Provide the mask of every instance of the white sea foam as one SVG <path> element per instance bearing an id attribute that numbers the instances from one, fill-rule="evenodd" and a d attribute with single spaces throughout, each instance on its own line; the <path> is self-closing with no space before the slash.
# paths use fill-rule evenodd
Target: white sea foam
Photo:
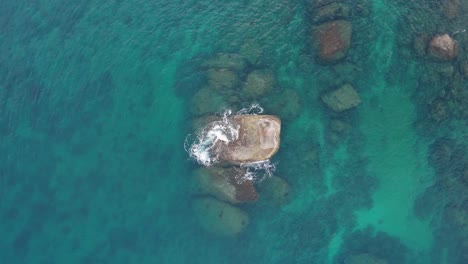
<path id="1" fill-rule="evenodd" d="M 190 157 L 196 161 L 201 165 L 206 166 L 211 166 L 219 162 L 219 148 L 220 144 L 227 144 L 238 139 L 239 135 L 239 126 L 233 123 L 229 118 L 232 114 L 232 110 L 228 109 L 220 114 L 220 120 L 211 122 L 197 132 L 194 139 L 192 134 L 186 138 L 184 146 Z M 275 165 L 268 160 L 256 162 L 241 164 L 241 168 L 245 168 L 247 172 L 243 175 L 239 175 L 237 180 L 240 182 L 247 180 L 259 180 L 271 175 L 275 169 Z M 234 114 L 238 115 L 255 115 L 263 113 L 263 108 L 257 104 L 253 104 L 248 107 L 240 110 Z"/>

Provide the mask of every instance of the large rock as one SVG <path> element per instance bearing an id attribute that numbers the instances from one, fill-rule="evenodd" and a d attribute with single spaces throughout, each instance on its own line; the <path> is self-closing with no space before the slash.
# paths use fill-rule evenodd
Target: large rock
<path id="1" fill-rule="evenodd" d="M 232 93 L 234 88 L 239 84 L 239 78 L 237 74 L 231 70 L 223 68 L 210 68 L 207 72 L 209 87 L 221 93 L 226 94 Z"/>
<path id="2" fill-rule="evenodd" d="M 237 54 L 218 53 L 215 57 L 209 59 L 203 63 L 203 66 L 207 68 L 220 68 L 229 69 L 237 72 L 241 72 L 245 70 L 245 69 L 248 65 L 246 59 L 243 57 Z"/>
<path id="3" fill-rule="evenodd" d="M 444 16 L 448 19 L 453 19 L 457 17 L 460 12 L 460 0 L 443 0 L 442 6 L 443 8 L 443 12 Z"/>
<path id="4" fill-rule="evenodd" d="M 443 34 L 445 35 L 440 35 L 433 37 L 428 46 L 428 54 L 434 59 L 444 61 L 448 61 L 454 59 L 457 55 L 458 51 L 457 42 L 447 34 Z"/>
<path id="5" fill-rule="evenodd" d="M 358 94 L 352 86 L 348 84 L 346 84 L 339 88 L 322 96 L 322 101 L 331 109 L 336 112 L 341 112 L 355 107 L 361 103 L 361 100 Z"/>
<path id="6" fill-rule="evenodd" d="M 275 84 L 275 79 L 274 75 L 272 71 L 267 69 L 260 70 L 255 70 L 248 74 L 247 78 L 242 91 L 244 95 L 248 98 L 252 99 L 253 98 L 258 99 L 270 92 Z"/>
<path id="7" fill-rule="evenodd" d="M 287 204 L 290 202 L 292 194 L 292 189 L 290 185 L 284 180 L 279 177 L 275 176 L 271 176 L 266 179 L 259 184 L 262 200 L 266 201 L 266 202 L 274 204 L 276 206 L 282 206 Z"/>
<path id="8" fill-rule="evenodd" d="M 220 200 L 229 202 L 235 204 L 249 202 L 254 202 L 258 200 L 258 195 L 252 181 L 244 178 L 246 171 L 236 167 L 225 168 L 215 167 L 203 167 L 194 171 L 195 185 L 195 192 L 198 194 L 211 195 Z"/>
<path id="9" fill-rule="evenodd" d="M 193 201 L 192 206 L 196 217 L 204 229 L 209 232 L 217 235 L 230 236 L 234 236 L 243 232 L 249 223 L 249 217 L 245 212 L 227 203 L 219 201 L 213 198 L 198 198 Z"/>
<path id="10" fill-rule="evenodd" d="M 352 30 L 352 26 L 350 22 L 342 20 L 339 20 L 331 22 L 325 23 L 316 28 L 314 36 L 312 41 L 314 41 L 316 45 L 318 52 L 317 56 L 320 62 L 325 63 L 333 63 L 343 59 L 346 55 L 350 46 L 351 42 Z"/>
<path id="11" fill-rule="evenodd" d="M 329 5 L 327 5 L 316 10 L 312 15 L 312 22 L 315 23 L 319 23 L 340 19 L 345 19 L 349 18 L 350 14 L 350 9 L 347 5 L 339 3 L 333 3 Z"/>
<path id="12" fill-rule="evenodd" d="M 372 255 L 367 253 L 362 253 L 364 254 L 360 254 L 352 255 L 346 258 L 344 262 L 346 264 L 385 264 L 389 263 L 387 261 L 376 257 Z"/>
<path id="13" fill-rule="evenodd" d="M 269 159 L 279 150 L 281 123 L 280 119 L 275 116 L 267 115 L 236 115 L 231 117 L 230 118 L 231 122 L 238 127 L 238 138 L 226 144 L 220 142 L 219 159 L 222 161 L 232 164 L 241 164 L 261 161 Z"/>

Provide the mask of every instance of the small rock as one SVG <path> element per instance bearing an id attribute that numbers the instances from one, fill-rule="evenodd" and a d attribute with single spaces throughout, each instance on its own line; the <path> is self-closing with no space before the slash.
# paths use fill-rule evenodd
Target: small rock
<path id="1" fill-rule="evenodd" d="M 347 53 L 351 43 L 352 30 L 352 26 L 350 22 L 342 20 L 336 20 L 338 21 L 328 22 L 320 25 L 315 31 L 312 41 L 315 42 L 318 50 L 318 56 L 319 62 L 326 63 L 334 63 L 344 58 Z"/>
<path id="2" fill-rule="evenodd" d="M 430 110 L 430 118 L 436 121 L 436 122 L 440 122 L 446 120 L 450 115 L 450 111 L 446 103 L 445 103 L 443 99 L 437 98 L 439 99 L 434 100 L 429 106 Z"/>
<path id="3" fill-rule="evenodd" d="M 211 89 L 207 88 L 202 88 L 195 94 L 191 100 L 190 109 L 191 113 L 195 115 L 201 115 L 211 113 L 215 113 L 227 107 L 227 105 L 222 96 L 215 92 Z"/>
<path id="4" fill-rule="evenodd" d="M 259 187 L 261 192 L 262 196 L 261 196 L 264 201 L 273 203 L 276 206 L 283 206 L 289 203 L 291 199 L 292 193 L 292 189 L 290 185 L 286 181 L 279 177 L 275 176 L 271 176 L 260 183 Z"/>
<path id="5" fill-rule="evenodd" d="M 195 192 L 198 194 L 207 195 L 211 195 L 220 200 L 236 204 L 248 202 L 254 202 L 258 200 L 258 195 L 252 181 L 243 178 L 246 172 L 245 170 L 235 167 L 226 168 L 214 167 L 203 167 L 194 171 L 195 185 Z"/>
<path id="6" fill-rule="evenodd" d="M 248 39 L 250 40 L 245 41 L 242 45 L 239 53 L 244 57 L 252 64 L 256 64 L 258 61 L 263 52 L 263 48 L 262 47 L 259 43 L 252 39 Z"/>
<path id="7" fill-rule="evenodd" d="M 362 254 L 358 254 L 347 257 L 344 262 L 346 264 L 387 264 L 388 262 L 382 259 L 376 257 L 370 254 L 366 253 Z"/>
<path id="8" fill-rule="evenodd" d="M 239 84 L 239 78 L 237 74 L 231 70 L 222 68 L 210 68 L 207 72 L 209 87 L 221 93 L 226 94 L 232 93 L 234 88 Z"/>
<path id="9" fill-rule="evenodd" d="M 192 206 L 196 217 L 203 228 L 207 231 L 216 235 L 229 236 L 234 236 L 243 232 L 249 223 L 249 217 L 244 211 L 227 203 L 219 201 L 213 198 L 198 198 L 193 201 Z"/>
<path id="10" fill-rule="evenodd" d="M 204 62 L 202 66 L 206 68 L 223 68 L 232 70 L 239 73 L 244 71 L 248 65 L 247 62 L 244 57 L 241 56 L 237 54 L 218 53 L 216 56 Z"/>
<path id="11" fill-rule="evenodd" d="M 446 61 L 454 59 L 457 55 L 458 51 L 457 42 L 447 34 L 436 36 L 430 41 L 428 48 L 428 52 L 430 56 L 434 59 L 439 60 Z"/>
<path id="12" fill-rule="evenodd" d="M 361 99 L 355 89 L 349 84 L 346 84 L 339 88 L 322 96 L 322 101 L 331 109 L 336 112 L 341 112 L 355 107 L 361 103 Z"/>
<path id="13" fill-rule="evenodd" d="M 233 123 L 239 126 L 238 136 L 237 140 L 232 141 L 227 144 L 221 144 L 219 147 L 219 159 L 228 163 L 237 165 L 241 164 L 261 161 L 269 159 L 279 150 L 281 123 L 280 119 L 275 116 L 267 115 L 236 115 L 231 117 Z"/>
<path id="14" fill-rule="evenodd" d="M 265 95 L 270 92 L 275 84 L 275 79 L 272 71 L 267 69 L 261 70 L 255 70 L 248 74 L 243 90 L 243 95 L 249 98 L 259 98 Z"/>
<path id="15" fill-rule="evenodd" d="M 312 22 L 315 23 L 319 23 L 326 22 L 339 19 L 345 19 L 349 18 L 350 14 L 350 9 L 347 5 L 339 3 L 332 3 L 332 4 L 324 6 L 315 11 L 313 15 L 312 16 Z"/>

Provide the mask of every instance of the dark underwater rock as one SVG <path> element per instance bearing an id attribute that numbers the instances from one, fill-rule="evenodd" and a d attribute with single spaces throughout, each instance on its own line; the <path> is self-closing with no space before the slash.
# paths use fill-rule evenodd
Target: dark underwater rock
<path id="1" fill-rule="evenodd" d="M 298 95 L 295 90 L 291 89 L 286 89 L 278 93 L 276 93 L 271 96 L 265 97 L 262 101 L 262 105 L 264 105 L 266 110 L 271 113 L 279 116 L 283 120 L 289 121 L 297 118 L 300 113 L 301 104 L 300 103 L 300 99 Z"/>
<path id="2" fill-rule="evenodd" d="M 276 206 L 283 206 L 289 203 L 291 199 L 292 193 L 292 189 L 290 185 L 286 181 L 279 177 L 275 176 L 272 176 L 267 178 L 259 184 L 259 188 L 262 196 L 261 196 L 263 200 Z"/>
<path id="3" fill-rule="evenodd" d="M 211 89 L 207 88 L 202 88 L 195 94 L 191 100 L 190 105 L 190 110 L 192 114 L 196 115 L 200 115 L 212 113 L 215 113 L 227 107 L 227 103 L 226 103 L 224 98 L 215 91 Z"/>
<path id="4" fill-rule="evenodd" d="M 234 88 L 238 85 L 240 81 L 238 75 L 233 71 L 228 69 L 222 68 L 212 68 L 207 70 L 207 74 L 209 87 L 223 94 L 227 94 L 232 93 Z"/>
<path id="5" fill-rule="evenodd" d="M 212 58 L 205 61 L 202 65 L 207 68 L 223 68 L 232 70 L 238 72 L 243 72 L 248 65 L 248 64 L 245 58 L 238 54 L 218 53 Z"/>
<path id="6" fill-rule="evenodd" d="M 341 20 L 336 20 L 338 21 L 329 22 L 322 24 L 315 29 L 312 40 L 315 44 L 317 51 L 317 55 L 319 62 L 324 63 L 334 63 L 342 59 L 346 56 L 351 43 L 352 31 L 352 26 L 349 21 Z"/>
<path id="7" fill-rule="evenodd" d="M 267 69 L 263 69 L 259 70 L 255 70 L 248 74 L 246 81 L 242 90 L 243 95 L 251 99 L 258 99 L 269 93 L 273 88 L 276 84 L 274 75 L 272 71 Z"/>
<path id="8" fill-rule="evenodd" d="M 234 204 L 250 202 L 254 202 L 258 200 L 258 195 L 252 181 L 253 180 L 243 179 L 246 171 L 242 169 L 234 167 L 227 168 L 213 167 L 203 167 L 194 171 L 195 187 L 195 194 L 211 195 L 220 200 L 232 203 Z"/>
<path id="9" fill-rule="evenodd" d="M 346 258 L 344 262 L 346 264 L 387 264 L 388 262 L 382 259 L 376 257 L 372 255 L 367 253 L 362 253 L 364 254 L 358 254 L 352 255 Z"/>

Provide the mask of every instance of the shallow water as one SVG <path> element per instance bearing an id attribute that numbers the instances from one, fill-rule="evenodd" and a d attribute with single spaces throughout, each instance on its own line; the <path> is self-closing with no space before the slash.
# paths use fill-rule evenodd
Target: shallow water
<path id="1" fill-rule="evenodd" d="M 130 0 L 96 1 L 47 0 L 34 2 L 3 0 L 0 4 L 0 205 L 0 263 L 352 263 L 352 256 L 370 254 L 386 263 L 468 263 L 468 142 L 467 123 L 468 77 L 463 68 L 468 61 L 468 36 L 466 32 L 468 5 L 465 1 L 426 1 L 419 3 L 395 0 L 346 0 L 354 32 L 346 59 L 335 65 L 318 64 L 311 42 L 313 26 L 309 1 L 248 0 L 242 1 L 138 1 Z M 220 53 L 253 55 L 243 49 L 248 44 L 263 52 L 239 74 L 243 78 L 254 69 L 270 69 L 278 84 L 266 97 L 245 99 L 215 108 L 221 112 L 225 106 L 237 111 L 258 101 L 267 113 L 282 117 L 281 147 L 272 160 L 276 167 L 275 175 L 287 180 L 293 191 L 288 204 L 279 207 L 262 200 L 237 206 L 250 215 L 250 224 L 242 234 L 234 237 L 224 237 L 211 234 L 202 228 L 192 209 L 191 172 L 200 166 L 184 150 L 184 141 L 192 131 L 194 94 L 207 84 L 204 62 Z M 450 62 L 436 62 L 419 52 L 413 43 L 418 35 L 431 36 L 448 32 L 458 43 L 458 57 Z M 335 114 L 322 103 L 320 95 L 345 83 L 351 83 L 363 101 L 354 109 Z M 345 131 L 337 132 L 330 127 L 334 119 L 346 123 Z M 458 16 L 447 14 L 446 2 L 457 3 Z M 299 99 L 282 95 L 285 90 L 294 91 Z"/>

